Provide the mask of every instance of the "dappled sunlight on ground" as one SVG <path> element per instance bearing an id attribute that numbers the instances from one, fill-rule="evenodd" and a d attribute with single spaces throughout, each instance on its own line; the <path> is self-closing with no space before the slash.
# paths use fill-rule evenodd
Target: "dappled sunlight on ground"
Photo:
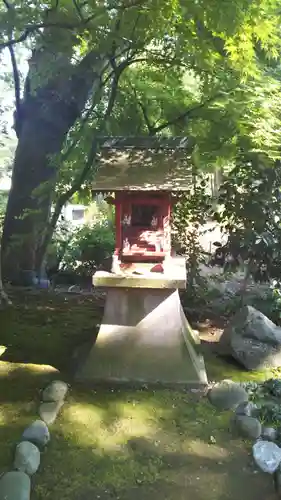
<path id="1" fill-rule="evenodd" d="M 207 499 L 216 500 L 246 498 L 245 491 L 249 500 L 266 500 L 265 493 L 272 489 L 270 478 L 255 473 L 245 445 L 229 434 L 229 414 L 217 414 L 205 398 L 199 401 L 189 394 L 171 390 L 145 391 L 108 390 L 88 391 L 73 389 L 66 405 L 59 419 L 52 429 L 52 442 L 44 458 L 44 465 L 35 479 L 35 500 L 46 498 L 60 499 L 95 498 L 98 493 L 101 498 L 131 498 L 140 493 L 146 498 L 205 500 L 207 494 Z M 216 444 L 210 444 L 210 435 L 215 436 Z M 237 488 L 240 494 L 234 493 Z"/>
<path id="2" fill-rule="evenodd" d="M 132 405 L 123 401 L 119 402 L 115 402 L 102 408 L 96 405 L 93 398 L 92 404 L 83 403 L 77 404 L 67 404 L 64 411 L 63 419 L 73 425 L 71 430 L 72 436 L 82 444 L 89 445 L 89 438 L 95 447 L 107 451 L 120 449 L 130 438 L 140 437 L 153 438 L 157 431 L 151 410 L 150 405 L 140 404 L 132 410 Z M 89 436 L 89 427 L 98 428 L 99 432 Z"/>
<path id="3" fill-rule="evenodd" d="M 86 388 L 73 386 L 55 424 L 50 427 L 51 441 L 46 451 L 42 455 L 40 470 L 32 480 L 34 487 L 31 500 L 190 500 L 272 500 L 272 477 L 255 472 L 250 454 L 250 444 L 236 439 L 229 430 L 230 413 L 217 413 L 205 398 L 179 390 L 130 390 L 118 388 Z M 73 351 L 84 342 L 94 340 L 102 314 L 102 307 L 91 298 L 71 297 L 67 299 L 50 293 L 30 294 L 26 293 L 13 297 L 14 305 L 8 310 L 0 310 L 1 344 L 8 348 L 1 354 L 0 369 L 0 473 L 11 466 L 14 447 L 25 428 L 36 418 L 41 389 L 55 376 L 69 380 Z M 249 373 L 217 356 L 208 345 L 203 345 L 208 379 L 258 380 L 269 377 L 271 373 Z"/>

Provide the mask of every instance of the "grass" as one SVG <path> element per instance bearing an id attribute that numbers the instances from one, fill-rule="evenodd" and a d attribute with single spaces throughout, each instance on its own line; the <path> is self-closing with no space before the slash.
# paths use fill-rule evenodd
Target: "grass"
<path id="1" fill-rule="evenodd" d="M 251 500 L 269 500 L 272 489 L 271 478 L 255 472 L 248 453 L 249 445 L 244 443 L 229 432 L 230 413 L 217 413 L 204 397 L 177 390 L 134 390 L 110 388 L 87 389 L 74 385 L 60 416 L 50 430 L 52 438 L 47 450 L 43 455 L 40 470 L 33 480 L 34 487 L 32 500 L 91 500 L 96 497 L 102 500 L 117 499 L 178 499 L 209 500 L 235 500 L 242 497 Z M 41 390 L 52 377 L 68 377 L 73 350 L 82 343 L 95 337 L 101 317 L 102 303 L 87 297 L 60 296 L 43 292 L 38 294 L 18 292 L 13 298 L 14 306 L 0 312 L 0 342 L 2 355 L 0 365 L 0 470 L 7 470 L 11 464 L 14 446 L 20 437 L 24 428 L 37 417 L 37 409 Z M 210 352 L 205 356 L 209 379 L 259 380 L 271 374 L 242 372 L 237 366 L 228 364 L 216 357 Z"/>

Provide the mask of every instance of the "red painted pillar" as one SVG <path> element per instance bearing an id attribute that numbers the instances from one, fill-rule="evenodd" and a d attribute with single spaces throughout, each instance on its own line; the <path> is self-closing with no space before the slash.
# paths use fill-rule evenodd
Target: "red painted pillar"
<path id="1" fill-rule="evenodd" d="M 116 233 L 115 237 L 115 255 L 119 255 L 120 251 L 122 247 L 122 235 L 121 214 L 121 202 L 120 198 L 117 193 L 116 195 L 115 212 L 115 229 Z"/>

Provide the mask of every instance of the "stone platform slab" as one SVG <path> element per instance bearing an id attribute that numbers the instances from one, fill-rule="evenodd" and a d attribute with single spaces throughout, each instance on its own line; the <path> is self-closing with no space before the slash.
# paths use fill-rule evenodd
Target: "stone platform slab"
<path id="1" fill-rule="evenodd" d="M 115 261 L 114 267 L 116 272 L 97 271 L 93 277 L 93 285 L 97 287 L 110 287 L 133 288 L 160 289 L 186 289 L 186 274 L 185 259 L 181 257 L 174 257 L 165 260 L 163 263 L 164 272 L 154 272 L 150 269 L 154 267 L 154 264 L 141 263 L 129 265 L 127 269 L 125 268 L 122 269 Z"/>
<path id="2" fill-rule="evenodd" d="M 76 373 L 76 380 L 83 382 L 99 382 L 150 383 L 204 385 L 208 383 L 203 358 L 200 352 L 200 339 L 191 328 L 184 314 L 180 300 L 178 290 L 163 289 L 121 288 L 108 288 L 104 315 L 98 336 L 87 357 Z"/>

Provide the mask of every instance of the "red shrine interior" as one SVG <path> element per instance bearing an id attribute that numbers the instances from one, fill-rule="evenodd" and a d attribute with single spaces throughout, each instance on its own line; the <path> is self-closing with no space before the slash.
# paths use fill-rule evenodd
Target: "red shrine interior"
<path id="1" fill-rule="evenodd" d="M 116 233 L 115 255 L 118 256 L 121 262 L 162 262 L 166 256 L 171 255 L 171 235 L 170 224 L 172 200 L 170 193 L 140 192 L 117 192 L 114 199 L 115 211 Z"/>

